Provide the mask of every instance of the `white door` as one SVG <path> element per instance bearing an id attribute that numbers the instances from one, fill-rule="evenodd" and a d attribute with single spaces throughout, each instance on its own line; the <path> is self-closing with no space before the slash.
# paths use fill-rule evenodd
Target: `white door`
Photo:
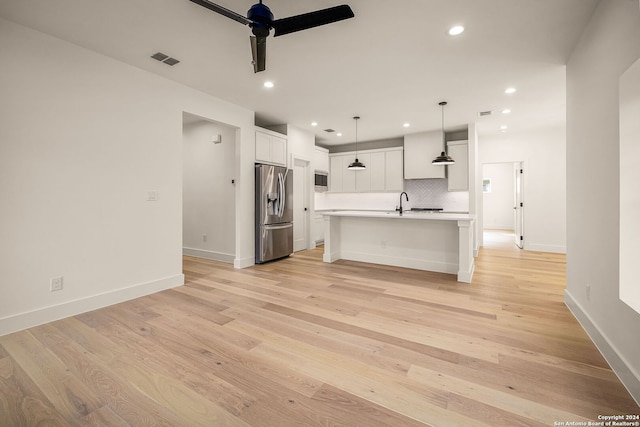
<path id="1" fill-rule="evenodd" d="M 514 209 L 515 239 L 515 245 L 522 249 L 524 246 L 524 217 L 523 212 L 524 208 L 523 193 L 524 186 L 523 173 L 523 162 L 514 163 L 515 181 Z"/>
<path id="2" fill-rule="evenodd" d="M 295 159 L 293 173 L 293 230 L 294 252 L 305 250 L 308 248 L 309 224 L 309 196 L 310 192 L 309 189 L 310 185 L 308 176 L 309 168 L 309 162 L 299 159 Z"/>

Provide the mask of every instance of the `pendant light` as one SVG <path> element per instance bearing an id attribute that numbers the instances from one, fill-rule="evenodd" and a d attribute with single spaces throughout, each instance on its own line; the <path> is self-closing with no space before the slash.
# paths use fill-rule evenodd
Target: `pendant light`
<path id="1" fill-rule="evenodd" d="M 356 150 L 355 161 L 349 164 L 348 166 L 348 170 L 364 170 L 367 168 L 366 167 L 363 163 L 358 160 L 358 151 L 357 146 L 358 142 L 357 127 L 357 121 L 361 118 L 358 116 L 353 117 L 354 121 L 355 119 L 356 127 L 355 141 L 356 143 Z"/>
<path id="2" fill-rule="evenodd" d="M 447 104 L 447 102 L 443 101 L 439 103 L 442 110 L 442 136 L 443 150 L 439 156 L 435 158 L 432 162 L 433 165 L 452 165 L 456 163 L 451 157 L 447 155 L 446 150 L 446 145 L 444 125 L 444 108 Z"/>

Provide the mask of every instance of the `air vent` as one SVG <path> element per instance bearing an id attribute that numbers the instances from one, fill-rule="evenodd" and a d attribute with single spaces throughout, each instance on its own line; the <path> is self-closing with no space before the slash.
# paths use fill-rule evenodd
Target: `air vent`
<path id="1" fill-rule="evenodd" d="M 328 129 L 323 130 L 328 133 L 332 133 L 336 131 L 334 129 L 330 129 L 330 128 Z"/>
<path id="2" fill-rule="evenodd" d="M 174 58 L 170 57 L 163 61 L 163 62 L 168 65 L 172 66 L 180 62 L 180 61 Z"/>
<path id="3" fill-rule="evenodd" d="M 492 115 L 492 111 L 490 110 L 486 111 L 484 111 L 478 112 L 478 117 L 483 117 Z"/>
<path id="4" fill-rule="evenodd" d="M 172 66 L 180 62 L 180 61 L 165 54 L 160 52 L 158 52 L 151 56 L 151 58 L 152 58 L 171 66 Z"/>

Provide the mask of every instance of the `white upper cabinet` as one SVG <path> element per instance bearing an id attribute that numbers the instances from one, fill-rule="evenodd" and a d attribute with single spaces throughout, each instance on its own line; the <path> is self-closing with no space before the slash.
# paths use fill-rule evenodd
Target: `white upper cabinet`
<path id="1" fill-rule="evenodd" d="M 367 166 L 365 170 L 355 171 L 347 169 L 349 164 L 355 160 L 355 152 L 330 154 L 329 192 L 380 192 L 403 191 L 403 147 L 395 147 L 386 149 L 364 150 L 358 152 L 358 159 Z"/>
<path id="2" fill-rule="evenodd" d="M 343 156 L 333 156 L 329 155 L 329 192 L 341 192 L 342 190 L 343 172 L 347 169 L 343 167 Z"/>
<path id="3" fill-rule="evenodd" d="M 445 178 L 445 166 L 432 166 L 432 162 L 442 151 L 442 131 L 433 131 L 413 134 L 405 135 L 404 140 L 404 179 Z"/>
<path id="4" fill-rule="evenodd" d="M 455 164 L 446 166 L 447 170 L 448 186 L 448 191 L 468 191 L 469 187 L 469 166 L 468 143 L 465 139 L 462 141 L 449 141 L 447 144 L 447 153 L 454 159 Z"/>
<path id="5" fill-rule="evenodd" d="M 395 150 L 393 151 L 387 151 L 385 157 L 385 175 L 384 173 L 385 187 L 386 191 L 404 191 L 403 150 Z"/>
<path id="6" fill-rule="evenodd" d="M 314 170 L 324 171 L 325 172 L 329 172 L 330 167 L 329 166 L 329 150 L 323 147 L 315 146 L 313 160 L 313 166 Z"/>
<path id="7" fill-rule="evenodd" d="M 259 163 L 265 163 L 286 166 L 287 141 L 285 136 L 271 131 L 260 129 L 256 129 L 256 141 L 255 160 Z"/>

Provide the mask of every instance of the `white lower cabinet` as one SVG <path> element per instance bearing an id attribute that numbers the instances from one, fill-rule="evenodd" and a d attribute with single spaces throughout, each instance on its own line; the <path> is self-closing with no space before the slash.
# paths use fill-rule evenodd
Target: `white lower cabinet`
<path id="1" fill-rule="evenodd" d="M 329 192 L 372 192 L 403 191 L 403 150 L 401 146 L 387 149 L 365 150 L 358 152 L 358 159 L 367 166 L 365 170 L 355 171 L 348 169 L 348 165 L 355 160 L 355 152 L 329 154 L 330 161 Z"/>
<path id="2" fill-rule="evenodd" d="M 312 237 L 313 241 L 317 244 L 321 244 L 324 240 L 324 219 L 322 214 L 316 213 L 313 220 L 312 229 Z"/>

